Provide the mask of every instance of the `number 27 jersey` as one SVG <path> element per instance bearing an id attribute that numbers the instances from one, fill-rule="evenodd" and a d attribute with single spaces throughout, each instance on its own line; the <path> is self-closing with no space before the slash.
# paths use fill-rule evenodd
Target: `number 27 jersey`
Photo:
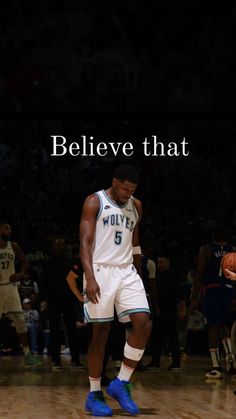
<path id="1" fill-rule="evenodd" d="M 100 205 L 100 209 L 97 216 L 95 236 L 93 246 L 93 263 L 103 264 L 116 266 L 123 264 L 131 264 L 133 261 L 133 248 L 132 241 L 133 231 L 138 219 L 138 213 L 134 203 L 134 199 L 132 195 L 124 205 L 120 206 L 111 200 L 104 190 L 95 193 L 99 197 Z"/>

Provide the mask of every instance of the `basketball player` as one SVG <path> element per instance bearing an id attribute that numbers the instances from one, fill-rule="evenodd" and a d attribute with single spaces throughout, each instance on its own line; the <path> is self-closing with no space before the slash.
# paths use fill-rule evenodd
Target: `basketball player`
<path id="1" fill-rule="evenodd" d="M 28 340 L 27 328 L 17 287 L 17 282 L 21 280 L 28 268 L 28 262 L 23 252 L 18 244 L 10 241 L 12 231 L 10 225 L 5 222 L 0 222 L 0 316 L 4 313 L 11 319 L 13 320 L 16 330 L 22 343 L 25 356 L 25 362 L 26 366 L 36 366 L 41 365 L 41 362 L 30 353 Z M 21 263 L 21 272 L 15 273 L 15 256 Z"/>
<path id="2" fill-rule="evenodd" d="M 214 234 L 214 241 L 200 248 L 197 265 L 197 274 L 193 286 L 191 301 L 191 308 L 196 310 L 196 304 L 198 293 L 203 283 L 203 313 L 207 320 L 208 328 L 208 333 L 209 349 L 213 366 L 210 372 L 206 374 L 206 378 L 212 378 L 217 379 L 222 377 L 222 370 L 220 366 L 219 353 L 219 337 L 221 338 L 226 356 L 226 370 L 230 375 L 236 372 L 234 368 L 235 361 L 232 349 L 230 335 L 227 325 L 233 294 L 233 288 L 231 282 L 222 273 L 220 267 L 222 257 L 227 253 L 233 251 L 233 247 L 226 242 L 226 233 L 222 227 L 216 227 Z"/>
<path id="3" fill-rule="evenodd" d="M 141 272 L 141 253 L 138 230 L 142 211 L 141 202 L 133 197 L 139 178 L 137 170 L 128 164 L 116 168 L 112 181 L 112 185 L 106 190 L 102 190 L 87 197 L 83 207 L 80 226 L 80 255 L 85 275 L 84 281 L 86 297 L 84 304 L 84 314 L 87 321 L 93 324 L 92 338 L 88 352 L 88 358 L 90 389 L 85 406 L 86 410 L 96 416 L 112 416 L 112 410 L 105 402 L 101 388 L 101 374 L 105 347 L 110 327 L 110 323 L 114 318 L 114 305 L 119 321 L 124 322 L 132 321 L 133 327 L 130 331 L 124 349 L 124 358 L 117 378 L 110 383 L 106 391 L 110 396 L 117 400 L 123 409 L 130 414 L 137 414 L 139 409 L 132 399 L 129 381 L 136 365 L 143 355 L 151 329 L 150 312 L 142 281 L 137 272 Z"/>

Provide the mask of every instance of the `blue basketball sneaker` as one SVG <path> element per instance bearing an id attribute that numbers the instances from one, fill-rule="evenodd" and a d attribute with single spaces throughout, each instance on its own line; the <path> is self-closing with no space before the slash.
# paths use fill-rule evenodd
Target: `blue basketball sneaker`
<path id="1" fill-rule="evenodd" d="M 86 411 L 90 413 L 94 416 L 112 416 L 113 413 L 111 408 L 107 405 L 106 405 L 104 397 L 102 391 L 92 391 L 94 392 L 89 392 L 86 402 L 85 407 Z"/>
<path id="2" fill-rule="evenodd" d="M 139 413 L 139 410 L 137 406 L 134 402 L 131 397 L 131 385 L 130 383 L 126 381 L 122 381 L 117 378 L 110 382 L 110 383 L 106 391 L 107 391 L 108 395 L 117 400 L 122 408 L 127 412 L 134 415 Z"/>

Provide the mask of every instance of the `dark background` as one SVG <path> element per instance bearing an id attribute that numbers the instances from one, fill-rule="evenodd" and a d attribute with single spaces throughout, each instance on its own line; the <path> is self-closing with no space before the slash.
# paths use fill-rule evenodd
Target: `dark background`
<path id="1" fill-rule="evenodd" d="M 141 245 L 150 247 L 154 256 L 166 248 L 185 272 L 194 266 L 194 258 L 198 252 L 200 246 L 208 240 L 215 225 L 219 223 L 225 224 L 229 231 L 229 240 L 236 244 L 235 160 L 235 137 L 236 131 L 234 122 L 230 120 L 126 120 L 79 120 L 58 119 L 54 120 L 0 120 L 0 164 L 1 187 L 0 191 L 1 217 L 7 220 L 13 227 L 14 237 L 22 246 L 26 253 L 39 249 L 47 252 L 50 238 L 62 235 L 72 247 L 78 245 L 78 233 L 81 207 L 86 196 L 99 189 L 109 187 L 114 168 L 121 163 L 131 163 L 139 170 L 141 178 L 136 195 L 143 203 L 144 212 L 141 227 Z M 128 141 L 132 142 L 135 152 L 132 157 L 126 158 L 121 154 L 116 158 L 112 155 L 104 157 L 73 157 L 68 154 L 63 157 L 51 157 L 52 143 L 50 135 L 65 135 L 68 145 L 73 141 L 81 142 L 81 135 L 94 136 L 95 142 Z M 185 137 L 188 143 L 189 157 L 145 157 L 141 143 L 147 137 L 157 135 L 158 140 L 166 144 L 172 141 L 179 143 Z"/>
<path id="2" fill-rule="evenodd" d="M 199 112 L 234 110 L 235 104 L 235 39 L 234 32 L 236 17 L 236 1 L 232 0 L 222 3 L 192 0 L 111 0 L 9 0 L 0 4 L 0 109 L 14 112 L 33 111 L 138 111 L 156 111 Z"/>

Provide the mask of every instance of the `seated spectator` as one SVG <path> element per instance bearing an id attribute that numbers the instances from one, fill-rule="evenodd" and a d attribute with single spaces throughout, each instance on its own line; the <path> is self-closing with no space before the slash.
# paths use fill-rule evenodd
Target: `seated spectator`
<path id="1" fill-rule="evenodd" d="M 33 354 L 39 353 L 38 352 L 38 341 L 39 321 L 39 314 L 37 310 L 33 309 L 32 308 L 32 304 L 30 299 L 26 297 L 23 301 L 23 308 L 24 316 L 26 321 L 29 337 L 30 343 L 30 347 Z"/>
<path id="2" fill-rule="evenodd" d="M 32 271 L 30 270 L 26 272 L 22 280 L 19 284 L 19 288 L 18 289 L 21 300 L 22 301 L 26 298 L 32 299 L 29 297 L 33 294 L 35 294 L 36 298 L 38 297 L 39 291 L 37 282 L 34 280 Z"/>

